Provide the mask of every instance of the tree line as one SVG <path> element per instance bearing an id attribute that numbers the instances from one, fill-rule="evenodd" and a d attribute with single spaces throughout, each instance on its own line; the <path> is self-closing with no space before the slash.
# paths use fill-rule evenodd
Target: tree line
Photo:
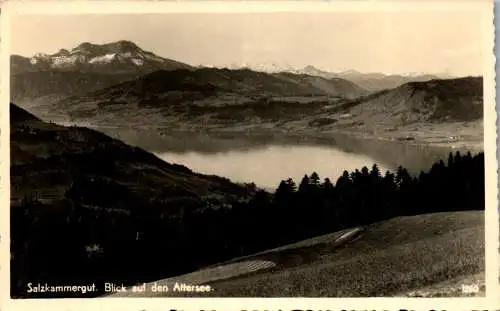
<path id="1" fill-rule="evenodd" d="M 315 171 L 297 181 L 289 179 L 281 181 L 273 194 L 249 185 L 254 195 L 249 199 L 235 200 L 226 206 L 212 206 L 206 202 L 191 201 L 186 209 L 181 200 L 167 203 L 146 198 L 141 202 L 136 201 L 128 209 L 116 210 L 89 205 L 91 196 L 105 196 L 113 190 L 109 180 L 100 191 L 89 183 L 86 176 L 77 176 L 63 199 L 48 205 L 27 196 L 20 205 L 11 207 L 11 293 L 13 297 L 37 298 L 36 294 L 26 294 L 26 283 L 83 284 L 95 283 L 100 292 L 86 294 L 91 297 L 102 293 L 104 282 L 133 284 L 177 275 L 230 259 L 350 227 L 367 225 L 389 218 L 427 213 L 484 209 L 484 152 L 474 155 L 457 153 L 449 155 L 447 161 L 438 161 L 426 172 L 413 177 L 401 166 L 394 172 L 382 173 L 376 164 L 370 168 L 364 167 L 351 172 L 346 171 L 336 180 L 320 177 Z M 70 297 L 71 293 L 64 293 L 63 297 Z"/>

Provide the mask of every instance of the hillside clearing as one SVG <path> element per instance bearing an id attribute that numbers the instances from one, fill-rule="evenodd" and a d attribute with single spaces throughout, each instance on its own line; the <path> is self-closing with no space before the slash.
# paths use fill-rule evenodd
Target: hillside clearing
<path id="1" fill-rule="evenodd" d="M 347 233 L 343 231 L 234 260 L 229 264 L 242 263 L 246 265 L 252 262 L 274 262 L 276 266 L 252 272 L 244 272 L 239 276 L 227 274 L 225 278 L 220 274 L 215 281 L 206 279 L 205 284 L 209 284 L 213 290 L 209 293 L 197 294 L 203 296 L 232 297 L 322 297 L 349 297 L 412 296 L 415 291 L 427 292 L 426 296 L 442 296 L 451 293 L 457 297 L 463 294 L 456 290 L 461 280 L 470 280 L 484 284 L 484 213 L 479 211 L 472 212 L 459 212 L 439 213 L 397 218 L 367 226 L 361 235 L 339 248 L 338 238 Z M 143 296 L 191 296 L 196 293 L 149 293 L 139 294 Z M 170 286 L 187 276 L 157 281 Z M 478 295 L 485 294 L 482 287 Z"/>

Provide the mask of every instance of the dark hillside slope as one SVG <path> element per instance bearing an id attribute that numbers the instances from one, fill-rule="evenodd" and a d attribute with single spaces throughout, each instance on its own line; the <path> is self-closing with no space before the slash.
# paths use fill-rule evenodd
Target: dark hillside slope
<path id="1" fill-rule="evenodd" d="M 130 264 L 133 259 L 139 263 L 148 258 L 147 252 L 159 251 L 167 245 L 172 252 L 182 245 L 177 242 L 185 229 L 182 225 L 185 219 L 215 208 L 223 209 L 236 200 L 244 200 L 252 195 L 252 190 L 232 183 L 228 180 L 220 177 L 197 174 L 183 166 L 166 163 L 155 156 L 138 148 L 134 148 L 93 130 L 76 127 L 64 127 L 44 122 L 11 103 L 11 184 L 12 292 L 13 296 L 24 295 L 27 282 L 70 284 L 109 280 L 123 281 L 147 278 L 150 273 L 167 275 L 195 268 L 201 259 L 185 257 L 172 259 L 167 267 L 150 269 L 145 263 L 142 269 L 136 269 L 126 276 L 120 276 L 125 268 L 119 261 Z M 145 217 L 151 227 L 156 220 L 162 222 L 162 231 L 144 235 L 145 228 L 141 224 Z M 153 247 L 154 242 L 163 245 L 158 248 Z M 202 259 L 211 262 L 209 254 Z"/>
<path id="2" fill-rule="evenodd" d="M 349 102 L 344 104 L 345 110 L 340 112 L 350 114 L 354 120 L 368 124 L 380 124 L 397 125 L 422 122 L 474 121 L 482 118 L 483 110 L 483 82 L 482 77 L 466 77 L 456 79 L 434 80 L 423 82 L 411 82 L 390 90 L 381 91 Z"/>
<path id="3" fill-rule="evenodd" d="M 94 130 L 77 127 L 65 127 L 44 122 L 15 105 L 11 104 L 11 161 L 13 178 L 20 178 L 29 177 L 31 184 L 36 184 L 40 189 L 30 188 L 31 194 L 46 187 L 54 189 L 54 185 L 63 186 L 65 181 L 69 182 L 77 177 L 96 177 L 113 179 L 115 183 L 135 189 L 139 195 L 151 194 L 150 199 L 168 194 L 168 189 L 179 193 L 183 193 L 189 198 L 199 200 L 204 196 L 219 195 L 223 198 L 227 198 L 233 195 L 238 196 L 242 194 L 243 189 L 223 178 L 198 174 L 183 166 L 167 163 L 142 149 L 131 147 Z M 13 193 L 13 199 L 29 194 L 24 191 L 22 182 L 16 185 L 20 188 Z M 47 182 L 51 174 L 59 175 L 61 184 Z M 29 176 L 24 173 L 30 172 Z"/>
<path id="4" fill-rule="evenodd" d="M 359 92 L 358 96 L 366 92 L 347 81 L 341 79 L 329 81 L 325 79 L 330 85 L 330 89 L 318 86 L 308 81 L 304 81 L 304 77 L 292 75 L 286 78 L 282 75 L 274 75 L 262 72 L 258 72 L 247 69 L 241 69 L 235 70 L 212 68 L 200 68 L 196 70 L 180 70 L 166 71 L 162 70 L 154 72 L 138 79 L 97 92 L 96 95 L 112 92 L 119 89 L 129 89 L 142 92 L 141 96 L 150 93 L 157 93 L 171 91 L 188 91 L 195 86 L 212 86 L 218 89 L 219 92 L 227 92 L 242 95 L 264 95 L 287 96 L 336 95 L 341 96 L 345 89 L 350 93 Z M 333 89 L 334 83 L 339 83 L 340 87 L 337 89 Z M 312 79 L 315 77 L 308 77 Z"/>
<path id="5" fill-rule="evenodd" d="M 429 120 L 436 121 L 446 119 L 465 121 L 473 120 L 482 118 L 483 114 L 483 81 L 482 77 L 466 77 L 466 78 L 439 80 L 433 80 L 425 82 L 412 82 L 407 85 L 412 89 L 413 94 L 419 93 L 423 93 L 424 101 L 423 106 L 431 102 L 436 103 L 428 108 L 432 113 Z"/>
<path id="6" fill-rule="evenodd" d="M 170 71 L 160 70 L 138 78 L 90 92 L 79 98 L 71 98 L 62 101 L 56 106 L 66 110 L 71 110 L 83 105 L 86 109 L 100 103 L 105 106 L 115 103 L 138 104 L 142 106 L 157 107 L 165 107 L 176 104 L 190 104 L 196 101 L 208 101 L 215 104 L 219 103 L 234 104 L 238 102 L 245 103 L 259 102 L 264 98 L 327 96 L 355 98 L 367 92 L 347 81 L 340 79 L 329 80 L 312 76 L 303 77 L 292 75 L 275 75 L 243 69 L 237 70 L 210 68 L 200 68 L 195 70 L 174 70 Z"/>
<path id="7" fill-rule="evenodd" d="M 348 81 L 340 79 L 327 79 L 305 75 L 283 74 L 271 74 L 244 69 L 235 70 L 212 68 L 201 68 L 194 70 L 161 70 L 124 82 L 81 95 L 76 95 L 54 102 L 48 110 L 59 113 L 74 121 L 88 121 L 94 124 L 142 124 L 147 118 L 149 126 L 176 126 L 175 122 L 180 122 L 179 127 L 187 127 L 187 120 L 199 125 L 202 121 L 215 126 L 229 122 L 255 122 L 256 119 L 287 120 L 286 116 L 294 118 L 301 118 L 306 114 L 314 114 L 329 102 L 344 99 L 348 100 L 366 94 L 366 91 Z M 176 121 L 171 119 L 181 119 Z"/>
<path id="8" fill-rule="evenodd" d="M 65 71 L 47 70 L 45 71 L 23 72 L 11 75 L 11 100 L 15 102 L 23 100 L 27 100 L 44 96 L 55 95 L 65 96 L 80 95 L 126 81 L 141 76 L 137 73 L 98 73 L 74 71 Z"/>
<path id="9" fill-rule="evenodd" d="M 14 104 L 10 104 L 10 119 L 11 129 L 15 129 L 18 124 L 25 122 L 41 122 L 41 120 L 23 109 Z"/>

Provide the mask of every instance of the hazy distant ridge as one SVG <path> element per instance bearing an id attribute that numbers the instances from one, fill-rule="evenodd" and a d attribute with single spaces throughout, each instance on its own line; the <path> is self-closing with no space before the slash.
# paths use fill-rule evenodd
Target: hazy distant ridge
<path id="1" fill-rule="evenodd" d="M 292 73 L 301 73 L 323 77 L 328 78 L 340 78 L 348 80 L 365 89 L 371 91 L 376 91 L 394 88 L 409 82 L 421 82 L 436 79 L 442 79 L 455 78 L 446 74 L 433 74 L 413 73 L 405 75 L 397 74 L 371 73 L 362 73 L 355 70 L 351 70 L 335 73 L 322 70 L 310 65 L 301 69 L 291 70 Z"/>

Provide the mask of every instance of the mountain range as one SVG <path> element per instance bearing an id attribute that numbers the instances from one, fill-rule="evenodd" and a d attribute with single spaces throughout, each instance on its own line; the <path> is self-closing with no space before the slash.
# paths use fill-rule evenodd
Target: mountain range
<path id="1" fill-rule="evenodd" d="M 11 55 L 11 100 L 21 103 L 27 100 L 40 99 L 47 96 L 60 98 L 72 95 L 81 95 L 141 77 L 156 71 L 172 71 L 176 70 L 193 71 L 200 71 L 209 78 L 221 79 L 231 73 L 230 79 L 243 79 L 250 89 L 274 89 L 288 94 L 301 95 L 319 95 L 338 96 L 350 98 L 364 95 L 369 92 L 396 87 L 410 81 L 425 81 L 438 78 L 437 76 L 427 75 L 405 76 L 377 74 L 363 74 L 356 71 L 348 71 L 340 73 L 327 72 L 310 65 L 302 69 L 267 69 L 262 67 L 231 69 L 208 67 L 196 67 L 164 57 L 142 49 L 133 42 L 123 40 L 104 44 L 82 43 L 70 50 L 62 49 L 53 54 L 38 53 L 30 57 Z M 268 84 L 257 88 L 257 84 Z"/>
<path id="2" fill-rule="evenodd" d="M 275 96 L 288 95 L 322 95 L 356 97 L 368 92 L 349 81 L 341 79 L 332 79 L 305 75 L 277 74 L 269 74 L 245 69 L 233 70 L 214 68 L 197 68 L 169 59 L 160 57 L 150 52 L 143 50 L 129 40 L 100 45 L 83 43 L 69 51 L 64 49 L 52 55 L 38 54 L 31 58 L 27 58 L 17 55 L 11 55 L 11 100 L 22 103 L 26 100 L 39 99 L 46 96 L 55 96 L 61 98 L 66 96 L 81 95 L 131 80 L 157 72 L 155 76 L 164 75 L 166 79 L 187 79 L 183 82 L 185 86 L 191 78 L 196 80 L 196 84 L 214 84 L 221 88 L 231 88 L 232 92 L 242 93 L 253 92 L 274 92 Z M 166 73 L 172 71 L 179 71 L 176 73 Z"/>
<path id="3" fill-rule="evenodd" d="M 429 74 L 412 72 L 404 74 L 364 73 L 354 70 L 350 70 L 338 72 L 334 72 L 322 70 L 312 65 L 308 65 L 302 68 L 290 66 L 281 66 L 273 63 L 271 64 L 258 64 L 254 65 L 246 64 L 239 65 L 234 63 L 227 67 L 231 69 L 239 69 L 244 68 L 252 70 L 274 74 L 275 73 L 288 73 L 300 75 L 305 75 L 321 77 L 329 79 L 336 78 L 348 80 L 369 91 L 378 91 L 380 90 L 394 88 L 408 82 L 417 82 L 426 81 L 434 79 L 451 79 L 456 77 L 444 73 L 436 74 Z M 200 67 L 216 68 L 215 66 L 209 65 Z"/>
<path id="4" fill-rule="evenodd" d="M 340 78 L 348 80 L 369 91 L 376 91 L 394 88 L 409 82 L 422 82 L 437 79 L 449 79 L 455 77 L 445 74 L 438 74 L 434 75 L 415 73 L 404 75 L 377 73 L 364 73 L 354 70 L 350 70 L 337 73 L 328 72 L 328 71 L 321 70 L 311 65 L 309 65 L 301 69 L 290 70 L 293 73 L 298 73 L 305 74 L 327 78 Z"/>
<path id="5" fill-rule="evenodd" d="M 267 129 L 287 132 L 343 130 L 370 133 L 395 131 L 396 127 L 409 126 L 410 136 L 420 135 L 425 123 L 448 122 L 478 122 L 482 116 L 482 77 L 469 77 L 444 79 L 431 75 L 407 75 L 363 74 L 353 70 L 340 73 L 330 73 L 309 65 L 300 70 L 269 72 L 257 71 L 246 68 L 236 69 L 191 66 L 144 51 L 131 41 L 120 41 L 101 45 L 82 43 L 70 51 L 62 50 L 52 55 L 36 55 L 30 59 L 12 55 L 11 99 L 37 115 L 51 120 L 55 119 L 88 124 L 138 126 L 191 130 L 226 129 L 261 129 L 264 123 Z M 474 128 L 473 135 L 480 133 Z"/>

